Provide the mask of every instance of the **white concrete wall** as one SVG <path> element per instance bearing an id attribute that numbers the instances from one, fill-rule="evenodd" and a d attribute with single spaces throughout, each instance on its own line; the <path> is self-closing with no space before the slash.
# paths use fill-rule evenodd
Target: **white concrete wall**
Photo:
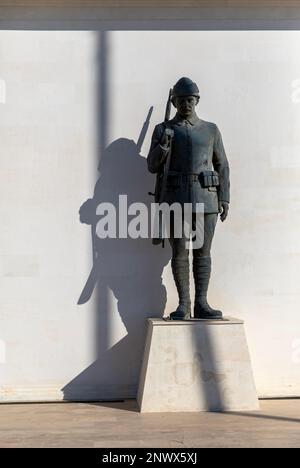
<path id="1" fill-rule="evenodd" d="M 169 266 L 170 250 L 152 246 L 150 241 L 118 241 L 97 245 L 101 252 L 101 262 L 97 267 L 97 284 L 90 299 L 80 306 L 76 304 L 92 268 L 91 228 L 79 222 L 78 209 L 86 199 L 93 195 L 100 155 L 106 162 L 96 189 L 97 200 L 114 200 L 119 193 L 127 193 L 130 200 L 148 200 L 147 191 L 153 188 L 154 178 L 146 172 L 145 160 L 153 128 L 163 117 L 168 88 L 184 74 L 198 82 L 201 95 L 198 113 L 201 118 L 216 122 L 221 130 L 231 166 L 232 200 L 229 219 L 218 227 L 213 248 L 214 267 L 210 291 L 211 302 L 229 315 L 244 318 L 258 391 L 261 396 L 300 396 L 300 321 L 299 310 L 300 288 L 297 274 L 300 270 L 300 188 L 299 137 L 300 113 L 300 32 L 263 31 L 114 31 L 103 33 L 88 31 L 27 31 L 0 31 L 0 220 L 0 401 L 12 400 L 116 398 L 135 395 L 147 316 L 168 314 L 176 304 L 176 295 Z M 135 145 L 150 106 L 154 106 L 149 129 L 139 157 Z M 106 153 L 101 147 L 112 144 Z M 163 285 L 158 281 L 163 272 Z"/>

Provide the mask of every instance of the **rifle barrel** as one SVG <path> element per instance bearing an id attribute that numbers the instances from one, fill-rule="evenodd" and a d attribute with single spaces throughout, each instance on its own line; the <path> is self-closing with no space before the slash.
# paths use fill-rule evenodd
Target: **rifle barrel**
<path id="1" fill-rule="evenodd" d="M 172 91 L 172 87 L 169 91 L 168 101 L 167 102 L 165 115 L 165 119 L 164 121 L 166 122 L 170 120 L 171 106 Z"/>

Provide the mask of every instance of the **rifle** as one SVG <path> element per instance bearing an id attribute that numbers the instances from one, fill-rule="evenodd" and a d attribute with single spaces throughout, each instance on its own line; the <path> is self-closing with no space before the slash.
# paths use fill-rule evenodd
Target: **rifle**
<path id="1" fill-rule="evenodd" d="M 159 196 L 159 202 L 161 203 L 163 200 L 166 191 L 167 181 L 168 174 L 170 165 L 172 149 L 172 142 L 174 134 L 174 130 L 169 127 L 168 123 L 170 119 L 171 103 L 172 93 L 172 89 L 170 89 L 166 108 L 165 117 L 164 124 L 165 122 L 165 133 L 168 137 L 169 143 L 168 141 L 168 146 L 169 148 L 167 156 L 166 161 L 164 164 L 163 174 L 162 181 L 162 185 Z"/>
<path id="2" fill-rule="evenodd" d="M 155 201 L 162 204 L 166 191 L 167 185 L 167 181 L 169 170 L 171 158 L 172 150 L 172 142 L 174 134 L 174 130 L 170 128 L 168 123 L 170 119 L 171 107 L 172 91 L 172 87 L 170 90 L 166 107 L 164 123 L 165 125 L 165 133 L 168 137 L 168 148 L 169 146 L 167 157 L 163 167 L 163 172 L 158 173 L 157 177 L 154 196 L 155 196 Z M 164 247 L 164 239 L 162 235 L 162 220 L 160 216 L 159 221 L 159 238 L 152 238 L 152 243 L 155 245 L 162 243 L 162 247 Z M 153 194 L 149 192 L 149 194 Z"/>

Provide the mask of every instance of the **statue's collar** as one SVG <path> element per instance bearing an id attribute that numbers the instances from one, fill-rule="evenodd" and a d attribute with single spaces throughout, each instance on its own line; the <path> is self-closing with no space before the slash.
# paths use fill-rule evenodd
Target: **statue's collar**
<path id="1" fill-rule="evenodd" d="M 184 119 L 178 114 L 176 114 L 173 120 L 173 123 L 177 125 L 184 125 L 185 121 L 186 121 L 191 125 L 196 125 L 200 120 L 196 114 L 196 113 L 188 119 Z"/>

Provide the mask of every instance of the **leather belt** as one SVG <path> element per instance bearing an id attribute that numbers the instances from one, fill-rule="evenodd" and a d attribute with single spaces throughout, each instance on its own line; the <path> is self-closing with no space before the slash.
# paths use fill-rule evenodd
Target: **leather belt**
<path id="1" fill-rule="evenodd" d="M 169 171 L 168 176 L 168 177 L 173 178 L 179 178 L 193 182 L 199 181 L 199 178 L 200 174 L 190 173 L 184 173 L 173 171 Z"/>

